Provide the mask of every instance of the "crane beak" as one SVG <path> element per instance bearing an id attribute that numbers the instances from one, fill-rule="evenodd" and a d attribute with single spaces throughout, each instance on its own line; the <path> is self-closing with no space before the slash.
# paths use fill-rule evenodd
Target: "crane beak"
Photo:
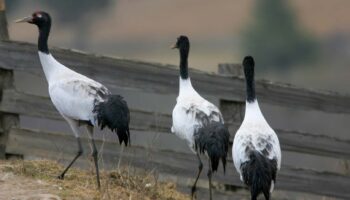
<path id="1" fill-rule="evenodd" d="M 176 44 L 172 45 L 169 47 L 172 49 L 178 48 Z"/>
<path id="2" fill-rule="evenodd" d="M 32 16 L 27 16 L 29 17 L 26 17 L 19 19 L 16 20 L 15 23 L 19 23 L 28 22 L 28 23 L 32 22 L 33 18 Z"/>

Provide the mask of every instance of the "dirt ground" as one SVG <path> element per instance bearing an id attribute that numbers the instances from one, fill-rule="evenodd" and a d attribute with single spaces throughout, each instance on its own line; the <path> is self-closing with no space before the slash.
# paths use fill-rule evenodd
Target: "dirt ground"
<path id="1" fill-rule="evenodd" d="M 150 173 L 143 174 L 131 172 L 129 168 L 119 171 L 105 171 L 101 172 L 101 182 L 102 188 L 100 191 L 96 190 L 95 178 L 94 173 L 87 170 L 73 169 L 67 173 L 65 180 L 58 180 L 56 177 L 57 173 L 61 171 L 63 167 L 56 162 L 44 160 L 38 161 L 0 161 L 0 200 L 68 200 L 72 199 L 77 200 L 83 199 L 92 200 L 104 199 L 109 200 L 151 200 L 155 199 L 166 200 L 184 200 L 189 199 L 189 196 L 178 192 L 174 183 L 158 183 L 156 177 Z"/>

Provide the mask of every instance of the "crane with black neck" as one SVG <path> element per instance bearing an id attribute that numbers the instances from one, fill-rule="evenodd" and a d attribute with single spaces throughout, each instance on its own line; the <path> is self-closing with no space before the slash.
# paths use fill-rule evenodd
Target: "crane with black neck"
<path id="1" fill-rule="evenodd" d="M 171 131 L 176 134 L 179 138 L 184 139 L 188 144 L 191 150 L 196 154 L 198 161 L 198 172 L 194 183 L 192 187 L 192 200 L 196 191 L 196 185 L 202 170 L 203 166 L 200 156 L 200 154 L 204 154 L 208 157 L 209 167 L 207 175 L 209 180 L 209 185 L 210 199 L 212 199 L 212 186 L 211 181 L 213 172 L 217 171 L 220 160 L 221 160 L 225 172 L 226 161 L 229 144 L 229 133 L 227 128 L 225 127 L 223 118 L 221 113 L 217 107 L 199 95 L 196 90 L 192 86 L 188 71 L 188 57 L 190 45 L 189 40 L 187 36 L 179 36 L 173 48 L 179 49 L 180 55 L 180 66 L 179 89 L 179 94 L 176 101 L 177 101 L 172 113 L 172 122 L 173 120 Z"/>
<path id="2" fill-rule="evenodd" d="M 254 75 L 255 62 L 252 56 L 246 56 L 242 63 L 244 71 L 246 83 L 246 95 L 245 114 L 244 119 L 240 127 L 235 134 L 232 150 L 232 155 L 235 167 L 240 176 L 240 179 L 249 187 L 251 194 L 251 199 L 256 200 L 258 195 L 262 192 L 266 200 L 270 200 L 270 195 L 274 188 L 274 185 L 276 181 L 277 172 L 281 166 L 281 153 L 280 144 L 277 136 L 273 129 L 269 125 L 265 119 L 261 111 L 256 97 Z"/>
<path id="3" fill-rule="evenodd" d="M 59 179 L 63 179 L 67 171 L 82 154 L 83 150 L 81 142 L 79 126 L 85 125 L 90 139 L 93 159 L 95 163 L 97 187 L 100 188 L 100 183 L 98 163 L 98 154 L 93 133 L 94 126 L 99 126 L 102 130 L 105 126 L 117 133 L 120 143 L 127 145 L 130 141 L 130 135 L 129 128 L 130 116 L 128 107 L 126 101 L 119 95 L 113 95 L 104 85 L 89 78 L 70 69 L 57 61 L 51 54 L 48 47 L 48 42 L 51 26 L 51 18 L 49 14 L 42 11 L 38 11 L 27 17 L 17 20 L 16 23 L 25 22 L 36 25 L 39 29 L 38 46 L 38 54 L 48 85 L 48 91 L 52 102 L 62 117 L 66 120 L 73 132 L 77 142 L 78 151 L 76 155 L 73 159 L 58 177 Z"/>

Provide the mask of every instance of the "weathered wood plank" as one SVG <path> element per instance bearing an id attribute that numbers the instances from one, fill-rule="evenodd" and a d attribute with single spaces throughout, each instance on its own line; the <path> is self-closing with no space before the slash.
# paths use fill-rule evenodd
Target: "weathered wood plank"
<path id="1" fill-rule="evenodd" d="M 103 151 L 103 160 L 116 163 L 122 155 L 122 162 L 126 164 L 130 164 L 136 167 L 147 169 L 155 169 L 160 172 L 172 174 L 175 176 L 193 178 L 197 168 L 197 162 L 195 162 L 195 155 L 177 153 L 169 151 L 159 151 L 156 149 L 146 149 L 139 147 L 131 147 L 125 148 L 122 154 L 120 154 L 120 145 L 113 142 L 105 141 Z M 319 173 L 308 170 L 295 169 L 287 166 L 282 166 L 282 170 L 279 174 L 276 190 L 282 190 L 297 191 L 348 199 L 350 195 L 347 191 L 350 183 L 350 177 L 327 173 Z M 10 133 L 9 143 L 7 147 L 7 153 L 21 154 L 25 157 L 36 156 L 45 158 L 49 155 L 56 155 L 58 159 L 68 155 L 72 156 L 75 152 L 76 144 L 74 137 L 63 134 L 55 133 L 47 133 L 30 130 L 18 129 L 12 129 Z M 214 175 L 215 186 L 218 188 L 227 186 L 243 187 L 237 175 L 234 171 L 232 162 L 230 162 L 225 175 L 220 171 Z M 88 143 L 87 139 L 83 139 L 84 148 L 88 148 Z M 200 179 L 206 180 L 205 172 Z M 102 141 L 97 141 L 98 146 L 102 145 Z"/>
<path id="2" fill-rule="evenodd" d="M 218 74 L 224 76 L 244 76 L 243 71 L 242 65 L 241 64 L 225 63 L 220 63 L 218 66 Z"/>
<path id="3" fill-rule="evenodd" d="M 344 159 L 350 159 L 350 141 L 344 140 L 340 140 L 340 139 L 328 136 L 320 135 L 313 134 L 290 130 L 275 129 L 280 141 L 282 150 L 285 151 L 289 151 L 309 154 Z M 236 130 L 238 129 L 239 125 L 238 123 L 230 123 L 226 125 L 228 125 L 231 136 L 231 141 L 233 140 L 233 136 Z"/>
<path id="4" fill-rule="evenodd" d="M 277 129 L 276 131 L 280 139 L 282 150 L 298 152 L 331 157 L 350 159 L 350 141 L 339 140 L 339 139 L 326 136 L 322 136 L 295 131 L 281 130 Z M 33 116 L 63 120 L 52 104 L 49 98 L 30 95 L 18 92 L 14 90 L 3 90 L 3 99 L 0 105 L 0 112 L 17 113 L 23 115 Z M 172 123 L 171 116 L 167 114 L 154 113 L 135 110 L 131 110 L 131 128 L 137 130 L 145 130 L 161 132 L 170 132 L 170 128 Z M 235 123 L 229 120 L 227 121 L 231 136 L 231 142 L 234 136 L 235 131 L 239 125 L 237 121 Z M 241 117 L 238 116 L 237 119 Z"/>
<path id="5" fill-rule="evenodd" d="M 75 70 L 100 81 L 111 88 L 117 87 L 127 87 L 155 93 L 177 93 L 178 89 L 178 72 L 177 67 L 172 66 L 121 59 L 109 57 L 92 55 L 74 51 L 54 48 L 52 48 L 52 53 L 59 61 Z M 334 113 L 350 113 L 350 97 L 334 93 L 318 92 L 294 87 L 289 85 L 273 84 L 268 81 L 257 81 L 256 90 L 261 102 L 270 104 L 295 108 L 317 110 Z M 198 71 L 192 70 L 190 73 L 192 78 L 193 84 L 200 93 L 204 95 L 211 95 L 223 99 L 239 101 L 244 101 L 245 93 L 245 88 L 244 79 L 237 77 L 226 77 L 209 74 Z M 21 70 L 25 70 L 42 76 L 37 53 L 36 45 L 17 42 L 5 42 L 0 44 L 0 66 L 6 69 Z"/>
<path id="6" fill-rule="evenodd" d="M 250 199 L 250 191 L 243 187 L 235 186 L 230 185 L 230 186 L 217 183 L 214 187 L 213 195 L 214 199 L 227 200 L 245 200 Z M 327 197 L 323 195 L 313 194 L 303 192 L 289 191 L 285 190 L 275 189 L 271 195 L 271 199 L 276 200 L 281 200 L 292 199 L 297 200 L 301 199 L 316 200 L 324 199 L 331 200 L 344 200 L 341 198 Z M 160 173 L 158 177 L 158 181 L 165 181 L 169 182 L 169 180 L 178 184 L 177 189 L 186 193 L 190 193 L 193 182 L 193 180 L 189 180 L 189 178 L 184 177 L 174 176 L 170 174 Z M 197 182 L 197 199 L 207 199 L 209 194 L 208 185 L 209 185 L 208 181 L 202 179 Z M 263 197 L 258 199 L 264 199 Z"/>
<path id="7" fill-rule="evenodd" d="M 13 113 L 17 113 L 23 115 L 39 117 L 44 118 L 49 118 L 58 120 L 62 120 L 61 116 L 53 105 L 49 98 L 45 97 L 26 94 L 18 92 L 14 90 L 4 90 L 2 100 L 0 104 L 0 111 L 4 112 Z M 141 130 L 154 130 L 168 132 L 170 131 L 171 123 L 171 116 L 158 113 L 130 109 L 131 120 L 130 125 L 132 129 Z"/>
<path id="8" fill-rule="evenodd" d="M 337 138 L 327 136 L 315 135 L 296 131 L 284 130 L 276 129 L 276 133 L 278 134 L 281 145 L 283 150 L 316 155 L 325 156 L 336 158 L 350 159 L 350 141 L 345 140 L 341 140 Z"/>
<path id="9" fill-rule="evenodd" d="M 0 138 L 0 159 L 6 157 L 5 151 L 9 132 L 10 128 L 19 124 L 19 115 L 16 113 L 8 113 L 0 112 L 0 131 L 1 129 Z M 10 70 L 0 69 L 0 90 L 2 91 L 6 89 L 12 89 L 14 88 L 13 83 L 14 83 L 13 78 L 13 71 Z"/>
<path id="10" fill-rule="evenodd" d="M 316 155 L 333 157 L 337 158 L 341 158 L 350 159 L 350 141 L 346 140 L 342 140 L 332 137 L 323 135 L 306 133 L 299 131 L 279 129 L 275 129 L 276 133 L 277 133 L 283 150 L 288 151 L 311 154 Z M 245 107 L 244 103 L 239 102 L 225 101 L 220 101 L 220 107 L 226 123 L 232 136 L 236 132 L 244 118 L 244 112 Z M 231 142 L 233 139 L 231 137 Z"/>

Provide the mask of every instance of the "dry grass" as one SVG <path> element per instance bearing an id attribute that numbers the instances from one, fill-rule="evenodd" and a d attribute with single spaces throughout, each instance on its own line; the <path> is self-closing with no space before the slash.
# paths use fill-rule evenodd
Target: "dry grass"
<path id="1" fill-rule="evenodd" d="M 12 174 L 18 179 L 31 179 L 36 181 L 30 182 L 30 184 L 41 183 L 41 185 L 46 185 L 46 191 L 63 199 L 107 199 L 147 200 L 159 199 L 170 200 L 182 200 L 189 199 L 189 196 L 178 192 L 174 183 L 158 183 L 156 177 L 151 173 L 139 173 L 131 172 L 130 168 L 117 171 L 101 171 L 101 182 L 102 186 L 100 191 L 96 190 L 95 174 L 87 170 L 84 170 L 73 168 L 68 172 L 64 180 L 59 180 L 56 178 L 57 174 L 63 170 L 63 166 L 53 161 L 44 160 L 30 161 L 25 161 L 19 160 L 17 161 L 0 161 L 0 173 L 8 173 Z M 1 181 L 0 185 L 6 183 L 6 181 Z"/>

